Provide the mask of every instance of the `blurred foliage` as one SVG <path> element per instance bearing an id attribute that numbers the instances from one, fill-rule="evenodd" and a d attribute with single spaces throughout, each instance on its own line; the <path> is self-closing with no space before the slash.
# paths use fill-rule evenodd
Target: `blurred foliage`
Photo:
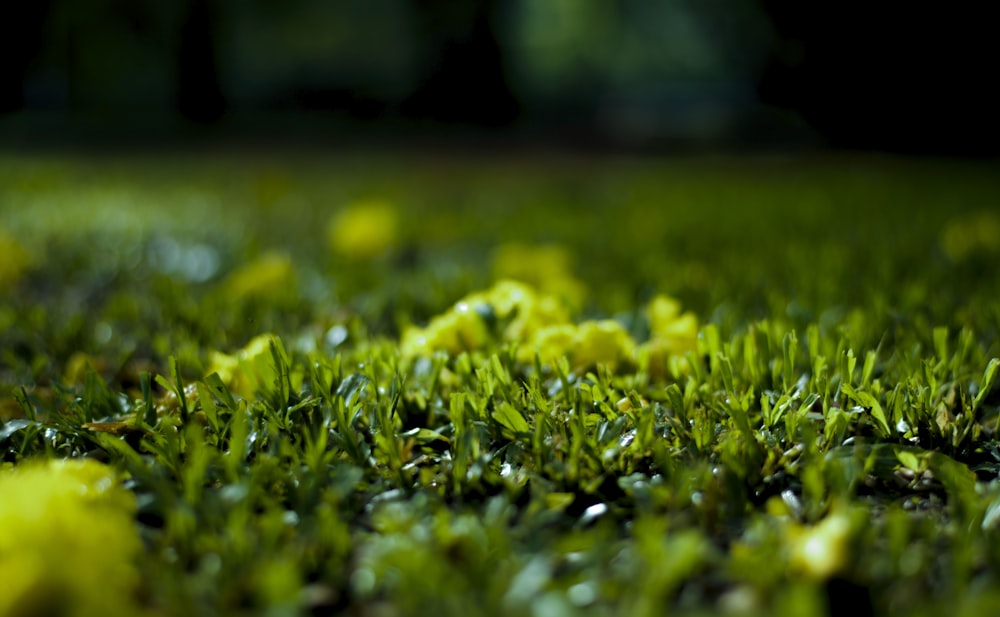
<path id="1" fill-rule="evenodd" d="M 504 92 L 530 117 L 549 108 L 579 116 L 627 114 L 638 106 L 646 116 L 657 116 L 665 107 L 688 118 L 696 104 L 744 107 L 750 104 L 754 83 L 774 42 L 765 14 L 750 0 L 726 3 L 677 0 L 652 4 L 640 2 L 491 2 L 457 3 L 396 0 L 325 2 L 310 0 L 282 3 L 262 1 L 192 0 L 177 3 L 49 0 L 47 12 L 22 8 L 12 20 L 27 22 L 8 36 L 22 38 L 5 60 L 11 82 L 4 109 L 67 110 L 106 117 L 122 111 L 111 125 L 141 122 L 144 114 L 177 110 L 202 120 L 218 119 L 183 106 L 199 102 L 187 89 L 200 86 L 204 105 L 226 105 L 234 112 L 333 111 L 367 119 L 409 115 L 436 117 L 435 106 L 450 110 L 446 120 L 490 121 L 489 111 L 451 108 L 460 102 L 485 107 L 500 104 Z M 475 99 L 475 88 L 490 92 L 494 99 Z"/>

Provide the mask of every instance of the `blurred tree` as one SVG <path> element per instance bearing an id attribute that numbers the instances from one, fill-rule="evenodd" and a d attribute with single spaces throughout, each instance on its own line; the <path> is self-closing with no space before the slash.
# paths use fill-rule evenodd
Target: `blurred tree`
<path id="1" fill-rule="evenodd" d="M 17 111 L 23 108 L 25 104 L 24 96 L 26 80 L 33 65 L 42 51 L 44 43 L 44 31 L 52 0 L 34 0 L 9 3 L 4 9 L 3 17 L 0 21 L 0 113 Z"/>
<path id="2" fill-rule="evenodd" d="M 517 116 L 519 105 L 508 84 L 504 53 L 500 45 L 498 32 L 502 3 L 497 0 L 478 0 L 471 2 L 455 2 L 451 0 L 412 0 L 415 10 L 417 35 L 416 39 L 418 58 L 416 88 L 403 104 L 403 112 L 410 116 L 450 122 L 461 122 L 495 126 L 509 123 Z"/>
<path id="3" fill-rule="evenodd" d="M 181 115 L 196 122 L 209 123 L 218 120 L 226 110 L 226 102 L 222 92 L 218 73 L 217 44 L 218 33 L 217 22 L 217 9 L 214 0 L 187 0 L 178 35 L 176 105 Z"/>
<path id="4" fill-rule="evenodd" d="M 313 111 L 345 112 L 354 117 L 377 118 L 386 114 L 413 89 L 415 82 L 416 44 L 410 0 L 340 0 L 336 3 L 308 0 L 293 2 L 275 2 L 267 0 L 232 0 L 221 3 L 224 9 L 219 19 L 226 25 L 218 37 L 222 87 L 234 107 L 257 112 L 306 110 Z"/>

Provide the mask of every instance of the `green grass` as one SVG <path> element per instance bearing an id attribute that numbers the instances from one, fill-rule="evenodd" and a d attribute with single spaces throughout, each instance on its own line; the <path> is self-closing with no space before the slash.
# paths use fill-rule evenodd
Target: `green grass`
<path id="1" fill-rule="evenodd" d="M 0 274 L 0 457 L 16 467 L 33 458 L 92 458 L 116 468 L 136 502 L 133 530 L 144 544 L 134 602 L 149 614 L 560 615 L 841 614 L 843 596 L 870 597 L 875 615 L 980 615 L 1000 607 L 1000 388 L 994 386 L 1000 342 L 998 214 L 1000 179 L 987 164 L 865 158 L 676 160 L 276 155 L 225 154 L 142 157 L 8 157 L 0 160 L 0 226 L 29 265 Z M 573 320 L 614 318 L 640 344 L 651 334 L 644 307 L 657 293 L 673 296 L 701 322 L 696 346 L 659 373 L 633 361 L 585 366 L 518 361 L 518 344 L 495 334 L 475 349 L 413 357 L 400 352 L 400 336 L 496 280 L 493 248 L 511 241 L 562 246 L 573 258 L 571 275 L 588 291 Z M 330 250 L 326 226 L 347 204 L 373 198 L 391 203 L 400 221 L 392 248 L 355 259 Z M 213 352 L 233 354 L 264 332 L 277 336 L 239 370 L 260 380 L 254 388 L 220 374 Z M 21 558 L 0 543 L 0 566 Z M 102 555 L 76 556 L 82 569 Z M 277 254 L 268 271 L 256 258 Z"/>

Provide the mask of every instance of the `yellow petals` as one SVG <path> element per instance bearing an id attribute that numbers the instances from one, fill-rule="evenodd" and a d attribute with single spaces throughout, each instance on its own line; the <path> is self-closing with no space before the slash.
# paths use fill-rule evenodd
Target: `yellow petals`
<path id="1" fill-rule="evenodd" d="M 483 303 L 490 306 L 498 320 L 509 322 L 503 332 L 503 340 L 508 341 L 518 341 L 545 327 L 569 322 L 569 315 L 560 302 L 555 297 L 537 293 L 530 285 L 503 279 L 487 291 L 471 294 L 462 301 L 469 304 Z"/>
<path id="2" fill-rule="evenodd" d="M 31 257 L 28 251 L 14 236 L 0 227 L 0 291 L 17 283 L 27 271 L 31 265 Z"/>
<path id="3" fill-rule="evenodd" d="M 696 316 L 689 312 L 682 314 L 680 302 L 668 296 L 658 294 L 647 304 L 646 313 L 650 330 L 650 339 L 638 347 L 637 354 L 640 363 L 651 375 L 662 375 L 666 373 L 672 358 L 682 356 L 689 351 L 696 351 L 699 324 Z"/>
<path id="4" fill-rule="evenodd" d="M 653 338 L 639 347 L 622 324 L 613 320 L 589 320 L 576 324 L 571 321 L 565 302 L 551 294 L 541 293 L 526 283 L 502 279 L 489 289 L 469 294 L 444 313 L 435 317 L 423 328 L 411 327 L 404 331 L 400 345 L 404 357 L 427 356 L 438 350 L 454 354 L 479 349 L 495 343 L 517 343 L 517 360 L 528 365 L 537 359 L 543 364 L 552 365 L 565 356 L 575 370 L 602 365 L 618 366 L 621 362 L 638 360 L 654 374 L 663 374 L 669 360 L 697 347 L 698 319 L 691 313 L 681 313 L 679 302 L 665 296 L 656 296 L 646 310 Z"/>
<path id="5" fill-rule="evenodd" d="M 0 568 L 3 591 L 0 595 L 0 615 L 53 614 L 76 616 L 124 616 L 136 614 L 138 608 L 133 596 L 139 577 L 135 562 L 141 550 L 141 544 L 134 526 L 135 501 L 133 495 L 122 488 L 112 468 L 91 460 L 55 460 L 45 463 L 27 463 L 12 469 L 0 470 Z"/>
<path id="6" fill-rule="evenodd" d="M 366 201 L 352 204 L 334 216 L 328 226 L 328 240 L 334 253 L 347 258 L 362 260 L 374 258 L 384 253 L 396 244 L 398 232 L 398 213 L 390 203 L 381 201 Z"/>
<path id="7" fill-rule="evenodd" d="M 651 339 L 666 341 L 679 352 L 696 349 L 698 326 L 697 317 L 691 312 L 681 314 L 681 303 L 675 299 L 662 294 L 654 297 L 647 306 L 646 313 L 649 323 Z"/>
<path id="8" fill-rule="evenodd" d="M 530 285 L 542 292 L 560 299 L 574 310 L 579 310 L 585 301 L 587 292 L 585 285 L 572 275 L 572 255 L 566 248 L 556 245 L 535 246 L 517 243 L 507 243 L 499 246 L 495 249 L 493 257 L 493 270 L 496 277 L 502 279 L 513 279 Z"/>
<path id="9" fill-rule="evenodd" d="M 586 321 L 578 325 L 564 324 L 544 328 L 538 331 L 518 349 L 518 360 L 527 363 L 533 361 L 536 353 L 543 364 L 553 364 L 561 357 L 567 357 L 572 367 L 576 369 L 588 368 L 601 364 L 616 366 L 622 361 L 632 357 L 635 350 L 635 343 L 621 324 L 613 320 Z"/>
<path id="10" fill-rule="evenodd" d="M 263 254 L 254 260 L 244 265 L 230 274 L 223 283 L 227 295 L 238 299 L 271 295 L 291 289 L 295 283 L 295 273 L 291 258 L 283 252 L 272 251 Z"/>
<path id="11" fill-rule="evenodd" d="M 424 328 L 411 327 L 404 332 L 401 343 L 402 354 L 406 357 L 428 355 L 438 350 L 454 353 L 482 348 L 496 338 L 504 342 L 521 341 L 543 328 L 558 324 L 568 323 L 568 315 L 560 302 L 551 296 L 540 295 L 528 285 L 512 281 L 500 281 L 489 289 L 467 295 L 446 312 L 433 318 Z M 494 332 L 495 324 L 503 324 L 502 331 Z"/>
<path id="12" fill-rule="evenodd" d="M 541 363 L 553 365 L 559 358 L 569 356 L 576 344 L 578 336 L 578 327 L 573 324 L 562 324 L 545 328 L 538 331 L 527 344 L 521 345 L 518 349 L 518 358 L 521 362 L 528 363 L 533 361 L 536 352 Z"/>
<path id="13" fill-rule="evenodd" d="M 423 328 L 409 328 L 403 334 L 401 345 L 402 354 L 406 357 L 421 355 L 428 355 L 434 351 L 441 350 L 453 353 L 480 348 L 491 338 L 484 318 L 476 310 L 476 305 L 465 301 L 459 301 L 450 311 L 435 317 Z"/>
<path id="14" fill-rule="evenodd" d="M 501 280 L 489 289 L 467 295 L 446 312 L 433 318 L 424 328 L 409 327 L 402 336 L 401 346 L 404 357 L 425 356 L 439 350 L 451 353 L 479 349 L 491 343 L 513 342 L 518 345 L 517 360 L 531 364 L 537 357 L 541 363 L 551 365 L 566 356 L 574 370 L 603 365 L 618 366 L 621 362 L 638 359 L 654 373 L 663 373 L 669 359 L 696 348 L 698 327 L 697 318 L 691 313 L 680 313 L 680 303 L 666 296 L 656 296 L 646 310 L 653 338 L 639 347 L 623 326 L 615 320 L 585 321 L 576 325 L 571 321 L 565 303 L 553 295 L 541 293 L 527 284 L 511 280 Z"/>
<path id="15" fill-rule="evenodd" d="M 586 321 L 579 325 L 577 339 L 572 354 L 572 365 L 580 367 L 586 367 L 602 364 L 617 365 L 619 361 L 631 357 L 635 349 L 635 343 L 621 324 L 613 320 Z"/>
<path id="16" fill-rule="evenodd" d="M 849 517 L 845 514 L 836 512 L 829 515 L 816 525 L 807 527 L 796 527 L 789 530 L 790 553 L 789 558 L 789 565 L 792 571 L 813 579 L 824 580 L 838 573 L 846 566 L 848 558 L 848 544 L 851 533 L 851 525 Z"/>
<path id="17" fill-rule="evenodd" d="M 941 246 L 946 255 L 953 261 L 961 261 L 975 254 L 992 255 L 1000 251 L 1000 218 L 991 212 L 984 211 L 975 214 L 951 221 L 945 228 L 941 235 Z"/>
<path id="18" fill-rule="evenodd" d="M 279 355 L 287 361 L 287 356 L 279 338 L 272 334 L 263 334 L 254 338 L 243 348 L 233 354 L 227 354 L 217 351 L 210 351 L 208 373 L 217 373 L 223 382 L 235 393 L 244 398 L 250 398 L 265 388 L 273 387 L 276 382 L 278 375 L 270 349 L 272 342 L 276 347 Z"/>

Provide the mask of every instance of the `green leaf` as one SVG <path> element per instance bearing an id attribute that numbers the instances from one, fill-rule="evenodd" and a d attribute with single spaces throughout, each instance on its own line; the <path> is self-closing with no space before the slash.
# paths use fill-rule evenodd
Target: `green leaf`
<path id="1" fill-rule="evenodd" d="M 783 386 L 786 392 L 792 389 L 795 383 L 795 365 L 798 347 L 797 333 L 793 330 L 786 334 L 782 341 L 783 353 L 783 369 L 782 378 Z"/>
<path id="2" fill-rule="evenodd" d="M 979 388 L 972 405 L 973 411 L 977 410 L 980 406 L 983 400 L 989 393 L 993 386 L 998 368 L 1000 365 L 1000 359 L 996 358 L 992 358 L 989 362 L 980 381 Z"/>
<path id="3" fill-rule="evenodd" d="M 368 377 L 361 373 L 353 373 L 345 378 L 338 386 L 336 392 L 337 396 L 343 399 L 346 407 L 350 408 L 361 395 L 364 389 L 370 381 Z"/>
<path id="4" fill-rule="evenodd" d="M 665 392 L 669 406 L 674 415 L 683 421 L 687 419 L 687 414 L 682 391 L 676 383 L 672 383 L 666 388 Z"/>
<path id="5" fill-rule="evenodd" d="M 401 433 L 397 436 L 404 438 L 413 439 L 419 444 L 427 444 L 436 441 L 442 441 L 446 443 L 450 443 L 449 439 L 437 431 L 425 428 L 418 427 Z"/>
<path id="6" fill-rule="evenodd" d="M 911 451 L 896 447 L 895 452 L 896 457 L 903 466 L 916 473 L 920 473 L 925 469 L 919 457 Z"/>
<path id="7" fill-rule="evenodd" d="M 933 343 L 935 352 L 938 357 L 939 362 L 947 362 L 948 358 L 948 327 L 935 327 L 933 330 Z"/>
<path id="8" fill-rule="evenodd" d="M 509 430 L 516 435 L 522 435 L 530 432 L 530 426 L 521 413 L 510 404 L 505 401 L 498 404 L 491 415 L 499 424 Z"/>
<path id="9" fill-rule="evenodd" d="M 874 372 L 875 365 L 877 357 L 877 352 L 873 350 L 866 352 L 860 384 L 861 389 L 870 386 L 872 376 Z"/>
<path id="10" fill-rule="evenodd" d="M 144 421 L 147 426 L 152 427 L 156 425 L 157 419 L 157 412 L 155 406 L 152 402 L 151 379 L 151 373 L 148 371 L 143 371 L 140 375 L 140 387 L 142 396 L 144 413 Z"/>
<path id="11" fill-rule="evenodd" d="M 15 433 L 29 427 L 36 426 L 38 422 L 28 419 L 14 419 L 0 425 L 0 446 L 4 443 Z"/>
<path id="12" fill-rule="evenodd" d="M 13 390 L 13 395 L 16 401 L 23 411 L 27 419 L 33 422 L 37 421 L 38 417 L 36 409 L 29 396 L 25 387 L 21 386 Z"/>

